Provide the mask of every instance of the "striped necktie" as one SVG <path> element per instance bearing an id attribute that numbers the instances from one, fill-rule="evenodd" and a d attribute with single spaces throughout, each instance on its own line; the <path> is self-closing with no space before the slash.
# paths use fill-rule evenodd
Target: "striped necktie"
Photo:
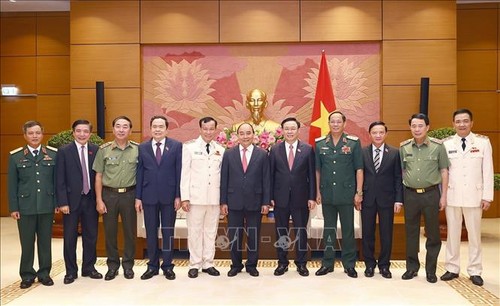
<path id="1" fill-rule="evenodd" d="M 374 160 L 374 165 L 376 173 L 378 173 L 378 172 L 380 168 L 380 151 L 381 151 L 378 147 L 376 150 L 375 148 L 376 155 L 375 153 Z"/>

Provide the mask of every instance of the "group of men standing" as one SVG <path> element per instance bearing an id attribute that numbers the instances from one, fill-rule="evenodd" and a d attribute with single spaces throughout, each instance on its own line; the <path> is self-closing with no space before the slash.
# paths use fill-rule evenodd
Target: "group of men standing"
<path id="1" fill-rule="evenodd" d="M 104 277 L 108 282 L 116 277 L 121 265 L 125 279 L 133 279 L 137 214 L 143 211 L 146 230 L 148 265 L 140 279 L 150 279 L 161 271 L 168 280 L 175 279 L 172 260 L 176 211 L 182 209 L 187 212 L 188 244 L 190 255 L 189 278 L 197 278 L 200 270 L 212 276 L 221 275 L 214 265 L 215 245 L 220 214 L 228 216 L 227 230 L 232 263 L 227 276 L 234 277 L 244 269 L 252 276 L 258 276 L 259 242 L 262 217 L 274 206 L 278 259 L 274 275 L 279 276 L 288 271 L 289 228 L 291 216 L 296 244 L 295 265 L 300 276 L 307 276 L 307 226 L 310 210 L 322 204 L 324 217 L 323 243 L 325 247 L 321 266 L 315 274 L 319 276 L 333 272 L 337 237 L 337 218 L 340 218 L 342 236 L 341 253 L 344 272 L 355 279 L 356 246 L 354 236 L 354 209 L 361 211 L 365 277 L 373 277 L 376 266 L 383 278 L 391 278 L 390 264 L 394 215 L 404 207 L 407 250 L 406 272 L 401 277 L 406 280 L 416 276 L 420 267 L 418 258 L 420 219 L 423 213 L 427 239 L 426 280 L 435 283 L 437 259 L 441 246 L 439 233 L 438 212 L 446 208 L 448 235 L 444 281 L 458 277 L 460 234 L 463 214 L 469 235 L 469 274 L 473 284 L 482 285 L 480 231 L 482 210 L 488 209 L 493 197 L 493 171 L 491 145 L 487 137 L 472 133 L 472 112 L 463 108 L 453 114 L 453 123 L 457 134 L 443 141 L 427 137 L 429 118 L 423 114 L 415 114 L 408 120 L 413 138 L 401 143 L 399 150 L 386 144 L 387 126 L 380 120 L 369 125 L 371 144 L 362 149 L 358 137 L 345 134 L 346 116 L 337 110 L 328 116 L 330 132 L 316 141 L 315 148 L 299 140 L 300 121 L 287 117 L 281 124 L 284 140 L 268 152 L 254 145 L 255 128 L 247 122 L 237 127 L 239 145 L 227 150 L 215 141 L 217 121 L 209 116 L 199 120 L 200 136 L 183 144 L 167 136 L 168 122 L 165 116 L 155 116 L 150 119 L 151 139 L 139 144 L 129 140 L 133 123 L 125 115 L 113 119 L 114 140 L 98 147 L 89 143 L 92 126 L 87 120 L 76 120 L 72 126 L 74 142 L 57 149 L 42 145 L 43 129 L 39 122 L 29 121 L 22 127 L 27 145 L 11 152 L 9 164 L 9 210 L 18 223 L 22 252 L 20 268 L 21 288 L 29 288 L 37 278 L 43 285 L 50 286 L 51 252 L 50 246 L 53 212 L 63 212 L 64 234 L 65 284 L 73 283 L 78 276 L 76 248 L 80 222 L 83 246 L 82 276 L 100 280 L 104 276 L 95 269 L 98 217 L 103 216 L 108 270 Z M 117 237 L 120 217 L 125 241 L 123 255 L 120 261 Z M 379 224 L 381 250 L 378 259 L 374 255 L 376 219 Z M 38 245 L 39 271 L 33 268 L 35 239 Z M 245 248 L 248 260 L 243 265 L 242 252 Z M 162 247 L 158 246 L 158 230 L 162 234 Z"/>

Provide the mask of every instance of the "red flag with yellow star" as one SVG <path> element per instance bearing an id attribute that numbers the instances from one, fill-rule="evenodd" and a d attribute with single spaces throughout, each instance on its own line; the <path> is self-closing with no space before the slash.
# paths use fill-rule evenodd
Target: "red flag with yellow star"
<path id="1" fill-rule="evenodd" d="M 315 139 L 327 134 L 329 130 L 328 119 L 328 114 L 336 109 L 336 105 L 326 59 L 325 53 L 323 50 L 322 54 L 318 77 L 316 90 L 311 119 L 311 124 L 309 134 L 309 142 L 314 148 L 315 144 Z"/>

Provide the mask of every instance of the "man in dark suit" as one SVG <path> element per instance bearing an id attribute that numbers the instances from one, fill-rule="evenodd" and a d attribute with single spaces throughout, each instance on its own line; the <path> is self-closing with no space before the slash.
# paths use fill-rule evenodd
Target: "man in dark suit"
<path id="1" fill-rule="evenodd" d="M 72 125 L 74 141 L 60 148 L 57 154 L 57 170 L 56 183 L 57 205 L 63 214 L 64 236 L 64 256 L 66 271 L 63 284 L 71 284 L 78 276 L 77 258 L 76 254 L 79 222 L 81 222 L 83 254 L 82 276 L 94 279 L 102 279 L 103 275 L 95 269 L 97 236 L 98 232 L 98 213 L 96 209 L 95 186 L 95 172 L 91 169 L 99 146 L 89 143 L 89 139 L 92 131 L 92 126 L 88 120 L 76 120 Z"/>
<path id="2" fill-rule="evenodd" d="M 56 149 L 41 145 L 43 137 L 43 128 L 40 122 L 34 121 L 28 121 L 23 126 L 24 138 L 28 144 L 10 152 L 8 176 L 9 209 L 11 217 L 17 221 L 22 254 L 21 254 L 19 271 L 21 278 L 20 288 L 25 289 L 31 287 L 36 278 L 45 286 L 52 286 L 54 283 L 50 276 L 52 264 L 51 245 L 53 216 L 56 211 L 55 184 Z M 35 240 L 37 245 L 39 268 L 37 272 L 33 267 L 35 252 Z"/>
<path id="3" fill-rule="evenodd" d="M 237 130 L 239 145 L 224 152 L 221 171 L 221 213 L 228 216 L 228 234 L 231 245 L 231 256 L 232 264 L 228 274 L 229 278 L 235 276 L 243 269 L 242 258 L 242 249 L 243 229 L 247 234 L 247 260 L 245 264 L 246 270 L 251 276 L 257 277 L 259 273 L 256 268 L 258 260 L 258 247 L 260 236 L 261 214 L 268 214 L 270 199 L 270 173 L 268 156 L 266 151 L 253 145 L 254 135 L 254 129 L 249 123 L 242 123 Z"/>
<path id="4" fill-rule="evenodd" d="M 370 138 L 373 144 L 363 148 L 364 174 L 362 210 L 361 209 L 362 225 L 362 247 L 366 268 L 364 273 L 366 277 L 374 277 L 374 269 L 377 264 L 381 275 L 385 278 L 393 278 L 389 269 L 392 246 L 394 213 L 400 213 L 403 200 L 403 196 L 402 173 L 400 159 L 399 150 L 386 144 L 387 128 L 384 122 L 378 121 L 370 124 L 369 129 Z M 381 247 L 378 261 L 374 258 L 375 233 L 377 215 L 379 222 L 380 243 Z"/>
<path id="5" fill-rule="evenodd" d="M 312 147 L 308 144 L 298 140 L 300 123 L 296 118 L 286 118 L 281 124 L 285 141 L 272 147 L 270 154 L 271 184 L 271 202 L 274 207 L 274 212 L 277 237 L 276 245 L 278 256 L 278 265 L 273 274 L 277 276 L 283 275 L 288 269 L 287 249 L 294 245 L 296 249 L 296 264 L 298 273 L 302 276 L 308 276 L 309 272 L 306 266 L 307 262 L 307 225 L 309 217 L 309 210 L 314 209 L 316 196 L 315 156 Z M 297 243 L 290 243 L 289 236 L 289 224 L 290 216 L 292 216 L 294 231 Z"/>
<path id="6" fill-rule="evenodd" d="M 149 279 L 158 274 L 160 268 L 159 259 L 161 253 L 163 261 L 161 267 L 166 278 L 172 280 L 176 278 L 173 268 L 172 260 L 173 256 L 173 243 L 176 212 L 180 207 L 180 185 L 182 158 L 182 143 L 167 137 L 168 122 L 165 116 L 153 116 L 150 121 L 152 139 L 144 142 L 139 146 L 139 158 L 137 170 L 136 207 L 137 212 L 143 211 L 146 230 L 147 250 L 149 262 L 146 272 L 140 278 L 144 280 Z M 161 225 L 161 230 L 163 243 L 161 252 L 158 247 L 158 230 Z"/>

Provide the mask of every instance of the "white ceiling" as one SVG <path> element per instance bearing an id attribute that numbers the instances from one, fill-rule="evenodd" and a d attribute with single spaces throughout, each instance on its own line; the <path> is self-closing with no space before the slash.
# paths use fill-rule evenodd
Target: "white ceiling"
<path id="1" fill-rule="evenodd" d="M 39 0 L 15 0 L 15 2 L 10 2 L 13 0 L 0 0 L 0 12 L 10 12 L 43 11 L 70 11 L 70 0 L 55 0 L 51 1 Z M 468 3 L 500 3 L 500 0 L 457 0 L 457 3 L 461 4 Z"/>

